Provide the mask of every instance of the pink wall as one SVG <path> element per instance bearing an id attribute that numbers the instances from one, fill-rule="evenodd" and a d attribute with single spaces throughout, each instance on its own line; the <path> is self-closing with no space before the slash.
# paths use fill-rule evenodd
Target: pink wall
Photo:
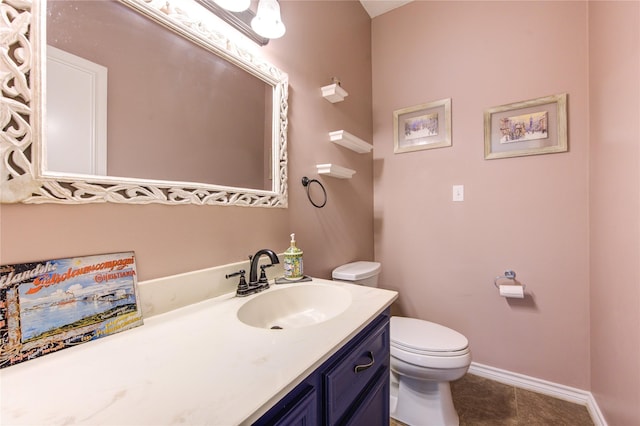
<path id="1" fill-rule="evenodd" d="M 290 74 L 289 139 L 289 231 L 295 232 L 299 247 L 304 250 L 305 270 L 319 277 L 330 278 L 333 267 L 346 262 L 373 259 L 373 183 L 372 154 L 359 154 L 329 142 L 328 132 L 336 130 L 345 130 L 372 144 L 371 89 L 371 20 L 358 1 L 282 1 L 281 5 L 283 18 L 287 26 L 287 33 L 281 41 L 271 42 L 279 49 L 267 51 L 275 65 L 281 65 Z M 301 184 L 302 176 L 317 178 L 325 185 L 328 196 L 327 205 L 321 209 L 314 208 L 309 202 Z M 332 104 L 320 97 L 320 87 L 331 83 L 330 78 L 336 76 L 350 95 L 343 102 Z M 317 176 L 315 164 L 334 163 L 357 171 L 351 180 Z"/>
<path id="2" fill-rule="evenodd" d="M 640 252 L 640 2 L 630 2 L 593 2 L 589 4 L 590 140 L 590 236 L 591 294 L 591 389 L 610 425 L 640 425 Z"/>
<path id="3" fill-rule="evenodd" d="M 108 204 L 80 205 L 0 205 L 0 264 L 115 251 L 136 250 L 139 278 L 143 280 L 242 260 L 259 249 L 266 247 L 281 251 L 287 249 L 290 232 L 296 232 L 298 244 L 304 251 L 306 273 L 329 278 L 331 269 L 339 264 L 360 258 L 373 258 L 372 179 L 371 154 L 357 154 L 328 142 L 328 131 L 343 129 L 371 141 L 371 92 L 370 19 L 358 2 L 310 2 L 281 2 L 282 16 L 287 25 L 287 35 L 260 50 L 290 76 L 289 109 L 289 209 L 277 209 L 205 206 L 124 205 Z M 316 209 L 309 204 L 300 181 L 302 176 L 317 177 L 314 164 L 333 162 L 358 171 L 352 180 L 323 179 L 330 199 L 324 209 Z M 321 97 L 320 89 L 333 75 L 341 78 L 350 95 L 342 104 L 330 104 Z M 332 31 L 327 31 L 326 22 L 331 22 Z"/>
<path id="4" fill-rule="evenodd" d="M 374 155 L 374 190 L 375 256 L 383 263 L 382 285 L 400 291 L 399 313 L 432 321 L 458 329 L 469 338 L 475 362 L 583 389 L 589 389 L 589 322 L 588 75 L 587 4 L 583 2 L 476 2 L 416 1 L 372 20 Z M 491 107 L 564 92 L 568 93 L 569 153 L 493 160 L 483 160 L 483 112 Z M 392 115 L 394 110 L 444 98 L 452 98 L 453 147 L 398 154 L 393 154 Z M 518 279 L 528 287 L 525 300 L 506 300 L 500 296 L 492 281 L 507 269 L 515 269 Z M 453 184 L 465 185 L 465 202 L 451 202 Z"/>

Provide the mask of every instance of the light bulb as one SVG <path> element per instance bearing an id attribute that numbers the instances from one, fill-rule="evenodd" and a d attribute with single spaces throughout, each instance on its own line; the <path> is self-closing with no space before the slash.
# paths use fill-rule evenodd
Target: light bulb
<path id="1" fill-rule="evenodd" d="M 256 16 L 251 20 L 251 26 L 256 33 L 266 38 L 273 39 L 281 37 L 285 34 L 286 29 L 281 19 L 280 11 L 280 7 L 277 0 L 260 0 L 259 2 Z"/>

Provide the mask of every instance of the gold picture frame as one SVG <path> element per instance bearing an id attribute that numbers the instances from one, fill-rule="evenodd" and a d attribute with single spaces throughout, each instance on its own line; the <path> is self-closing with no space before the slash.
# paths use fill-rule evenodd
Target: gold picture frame
<path id="1" fill-rule="evenodd" d="M 400 153 L 451 146 L 451 97 L 394 111 L 393 115 L 394 121 L 394 153 Z"/>
<path id="2" fill-rule="evenodd" d="M 563 93 L 491 108 L 485 111 L 484 116 L 485 148 L 485 159 L 494 159 L 564 152 L 568 151 L 567 134 L 567 94 Z"/>

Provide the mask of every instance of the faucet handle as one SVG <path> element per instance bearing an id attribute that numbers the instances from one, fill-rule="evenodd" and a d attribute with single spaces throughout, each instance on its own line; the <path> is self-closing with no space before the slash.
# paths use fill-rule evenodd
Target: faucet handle
<path id="1" fill-rule="evenodd" d="M 265 285 L 266 288 L 270 287 L 269 286 L 267 276 L 266 278 L 265 268 L 272 267 L 275 265 L 273 264 L 263 264 L 265 265 L 260 265 L 261 273 L 260 271 L 260 276 L 258 282 L 260 284 Z"/>
<path id="2" fill-rule="evenodd" d="M 224 278 L 228 279 L 232 277 L 240 275 L 241 278 L 239 279 L 243 280 L 245 276 L 246 271 L 242 269 L 238 271 L 230 274 L 226 274 Z"/>
<path id="3" fill-rule="evenodd" d="M 236 294 L 239 295 L 244 295 L 248 291 L 249 287 L 246 281 L 245 276 L 245 270 L 240 270 L 238 271 L 230 274 L 226 274 L 224 278 L 228 279 L 239 275 L 240 277 Z"/>

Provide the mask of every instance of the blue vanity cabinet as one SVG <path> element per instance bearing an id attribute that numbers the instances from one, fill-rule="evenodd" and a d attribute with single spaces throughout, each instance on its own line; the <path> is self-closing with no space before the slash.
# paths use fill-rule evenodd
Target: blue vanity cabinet
<path id="1" fill-rule="evenodd" d="M 375 327 L 360 334 L 350 342 L 346 351 L 337 354 L 330 361 L 322 374 L 325 418 L 323 424 L 334 425 L 351 424 L 372 426 L 389 424 L 389 349 L 390 345 L 389 330 L 389 316 L 383 317 L 374 322 Z M 377 416 L 377 421 L 364 422 L 361 418 L 372 418 Z"/>
<path id="2" fill-rule="evenodd" d="M 390 313 L 387 309 L 322 365 L 253 424 L 262 426 L 271 425 L 355 425 L 380 426 L 389 424 L 389 323 Z"/>

